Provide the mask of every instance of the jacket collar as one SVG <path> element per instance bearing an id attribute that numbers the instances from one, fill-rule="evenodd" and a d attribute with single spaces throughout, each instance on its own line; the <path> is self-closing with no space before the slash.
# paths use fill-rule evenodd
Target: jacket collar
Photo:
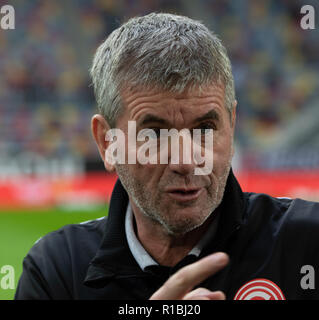
<path id="1" fill-rule="evenodd" d="M 224 250 L 224 245 L 232 234 L 241 227 L 244 221 L 246 209 L 246 200 L 240 186 L 231 169 L 226 185 L 224 194 L 222 202 L 218 209 L 219 215 L 219 222 L 216 236 L 212 244 L 205 249 L 211 250 L 212 248 L 219 250 Z M 202 253 L 205 254 L 206 250 Z"/>
<path id="2" fill-rule="evenodd" d="M 118 178 L 112 193 L 107 221 L 100 247 L 95 256 L 91 261 L 84 282 L 85 285 L 92 287 L 103 287 L 110 279 L 120 275 L 141 275 L 145 273 L 139 267 L 131 253 L 127 241 L 125 231 L 125 215 L 128 203 L 128 195 Z M 223 200 L 220 206 L 220 217 L 216 237 L 216 242 L 221 245 L 229 236 L 242 222 L 244 210 L 244 196 L 238 183 L 231 170 L 227 181 Z M 206 251 L 204 247 L 202 254 L 205 254 Z"/>

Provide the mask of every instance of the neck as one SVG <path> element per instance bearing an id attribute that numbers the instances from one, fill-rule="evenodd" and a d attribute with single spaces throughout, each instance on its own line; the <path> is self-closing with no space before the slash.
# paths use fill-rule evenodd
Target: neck
<path id="1" fill-rule="evenodd" d="M 209 226 L 214 215 L 212 215 L 207 219 L 203 225 L 185 234 L 173 235 L 167 233 L 161 224 L 147 217 L 143 214 L 140 211 L 132 201 L 131 203 L 132 208 L 136 223 L 136 235 L 139 240 L 147 252 L 161 265 L 170 266 L 174 266 L 188 254 L 199 241 Z"/>

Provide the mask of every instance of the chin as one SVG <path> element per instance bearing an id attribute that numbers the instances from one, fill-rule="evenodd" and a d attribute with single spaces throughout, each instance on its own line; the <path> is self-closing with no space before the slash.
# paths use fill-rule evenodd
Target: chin
<path id="1" fill-rule="evenodd" d="M 164 228 L 167 233 L 171 235 L 182 235 L 194 230 L 199 227 L 207 220 L 210 215 L 210 213 L 206 215 L 205 216 L 201 215 L 197 217 L 193 214 L 188 213 L 190 214 L 183 214 L 180 215 L 178 220 L 172 221 L 173 220 L 166 221 L 163 218 L 160 222 Z"/>

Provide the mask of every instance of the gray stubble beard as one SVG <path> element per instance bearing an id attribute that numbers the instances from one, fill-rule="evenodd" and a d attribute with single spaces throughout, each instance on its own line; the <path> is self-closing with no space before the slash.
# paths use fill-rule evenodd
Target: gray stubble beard
<path id="1" fill-rule="evenodd" d="M 210 198 L 209 209 L 207 214 L 195 223 L 192 219 L 183 220 L 183 223 L 179 225 L 172 225 L 165 216 L 161 214 L 160 210 L 156 210 L 158 199 L 155 201 L 155 205 L 151 204 L 145 192 L 145 186 L 141 185 L 139 181 L 134 181 L 131 176 L 125 165 L 117 165 L 116 170 L 123 186 L 137 207 L 145 217 L 153 221 L 154 224 L 160 224 L 163 228 L 165 233 L 171 236 L 177 236 L 185 234 L 201 226 L 213 213 L 222 201 L 225 189 L 231 166 L 231 158 L 222 175 L 217 181 L 216 189 L 214 195 Z"/>

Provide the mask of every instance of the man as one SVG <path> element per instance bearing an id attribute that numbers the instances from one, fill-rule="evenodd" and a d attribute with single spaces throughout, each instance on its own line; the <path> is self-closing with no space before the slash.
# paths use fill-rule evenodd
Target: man
<path id="1" fill-rule="evenodd" d="M 113 32 L 97 50 L 91 71 L 95 93 L 100 113 L 92 117 L 92 132 L 107 171 L 118 173 L 118 179 L 112 195 L 108 217 L 78 225 L 67 226 L 46 236 L 37 242 L 24 260 L 24 268 L 16 294 L 16 299 L 198 299 L 204 300 L 233 299 L 282 299 L 317 298 L 318 294 L 302 285 L 301 267 L 305 265 L 318 266 L 316 236 L 319 219 L 317 204 L 300 200 L 278 199 L 262 194 L 243 193 L 231 170 L 236 112 L 236 104 L 231 66 L 225 49 L 218 38 L 200 23 L 185 17 L 168 14 L 152 14 L 132 19 Z M 160 160 L 163 139 L 160 133 L 164 130 L 199 132 L 203 145 L 193 144 L 189 151 L 196 155 L 189 161 L 172 161 L 173 153 L 181 155 L 187 148 L 180 135 L 177 140 L 178 150 L 170 148 L 167 152 L 168 161 L 130 162 L 128 159 L 144 150 L 150 161 L 152 148 L 143 149 L 142 141 L 134 138 L 134 145 L 128 143 L 132 135 L 129 126 L 132 122 L 138 133 L 152 130 L 147 140 L 156 150 L 153 160 Z M 108 152 L 114 145 L 114 140 L 108 138 L 112 128 L 123 132 L 124 161 L 113 161 Z M 212 154 L 205 160 L 212 163 L 212 170 L 203 174 L 195 174 L 196 170 L 206 165 L 197 161 L 197 156 L 207 152 Z M 205 139 L 213 136 L 213 144 L 209 145 Z"/>

